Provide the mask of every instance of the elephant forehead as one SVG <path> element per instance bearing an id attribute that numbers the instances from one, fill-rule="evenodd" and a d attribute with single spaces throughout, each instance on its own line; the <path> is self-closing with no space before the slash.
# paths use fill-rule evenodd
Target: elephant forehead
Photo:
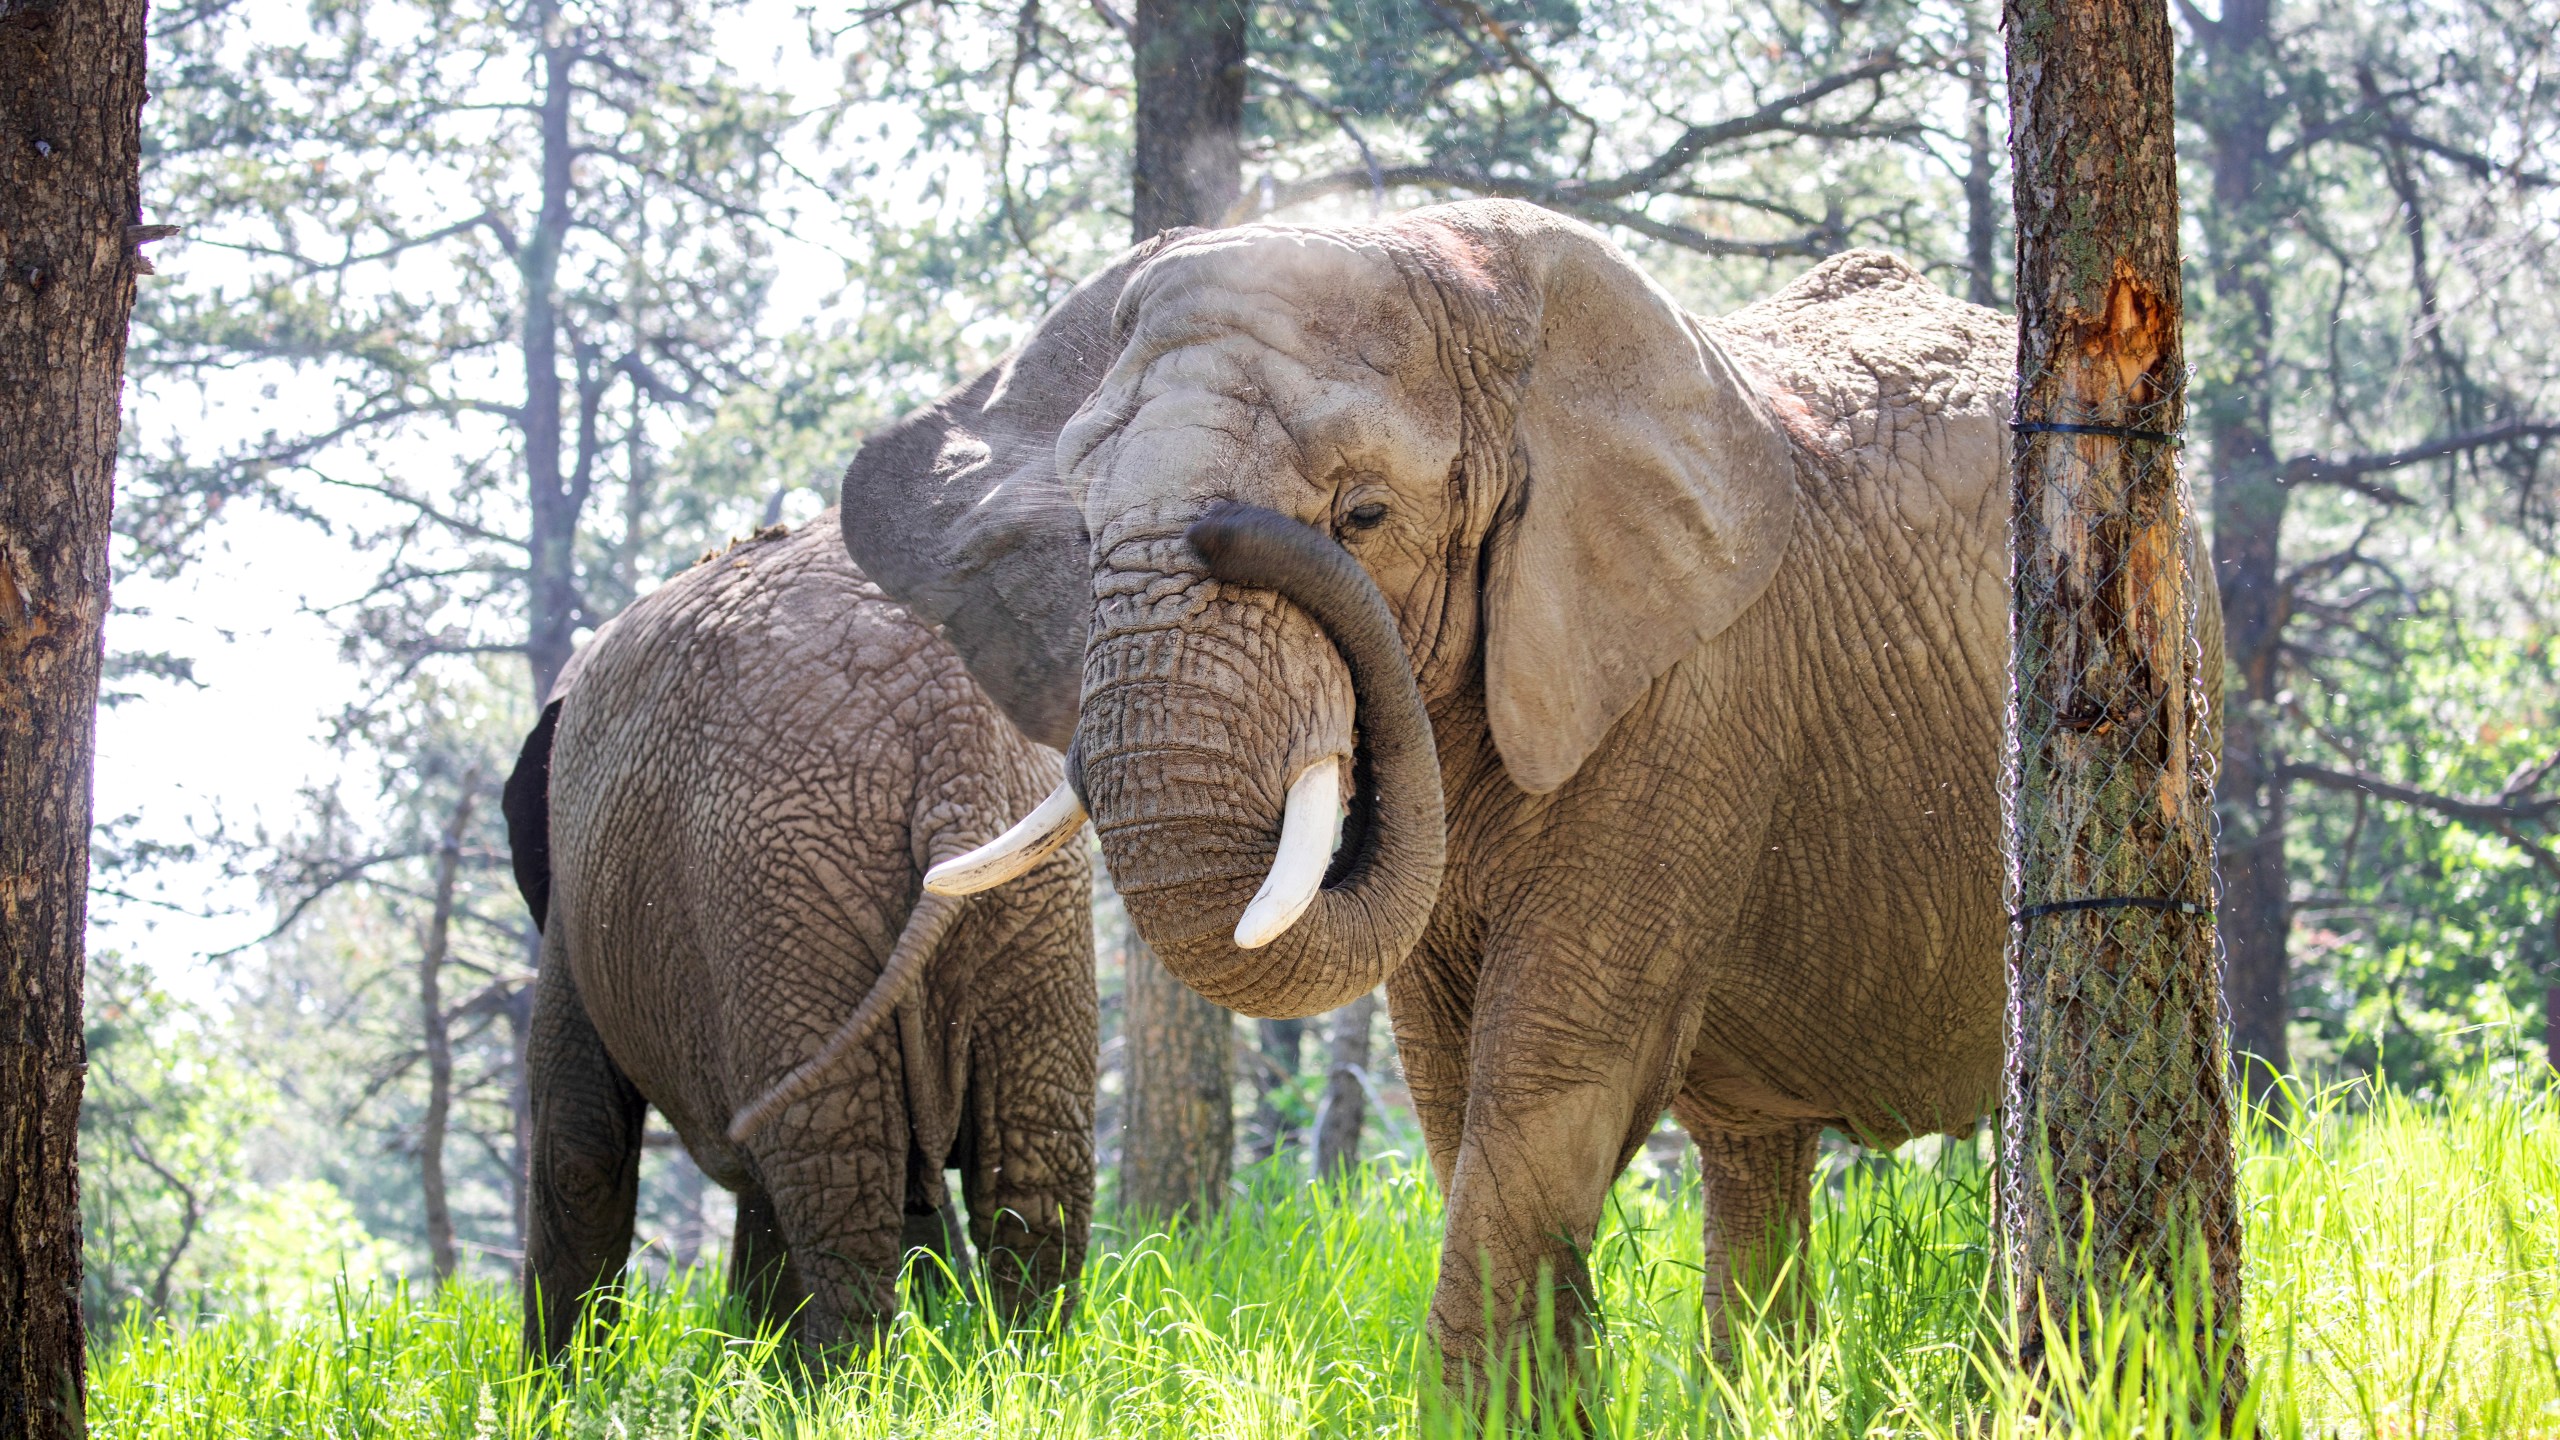
<path id="1" fill-rule="evenodd" d="M 1241 499 L 1291 513 L 1322 503 L 1340 486 L 1361 479 L 1389 481 L 1405 476 L 1428 486 L 1447 474 L 1457 455 L 1463 428 L 1453 386 L 1403 383 L 1372 371 L 1307 365 L 1263 357 L 1266 363 L 1166 366 L 1182 372 L 1144 389 L 1114 433 L 1083 452 L 1070 468 L 1068 486 L 1084 500 L 1092 526 L 1128 504 L 1180 494 Z"/>

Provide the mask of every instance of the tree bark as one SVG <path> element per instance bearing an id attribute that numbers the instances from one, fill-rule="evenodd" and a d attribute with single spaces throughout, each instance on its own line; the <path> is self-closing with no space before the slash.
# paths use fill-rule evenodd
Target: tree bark
<path id="1" fill-rule="evenodd" d="M 1219 225 L 1240 194 L 1248 16 L 1242 0 L 1138 0 L 1131 17 L 1136 93 L 1132 188 L 1133 239 L 1143 240 L 1172 227 Z M 1126 1203 L 1143 1212 L 1166 1216 L 1197 1205 L 1199 1213 L 1214 1212 L 1224 1197 L 1233 1147 L 1231 1012 L 1189 991 L 1133 933 L 1127 949 L 1126 1088 L 1120 1189 Z"/>
<path id="2" fill-rule="evenodd" d="M 2205 1364 L 2221 1366 L 2226 1411 L 2241 1396 L 2240 1247 L 2228 1072 L 2213 933 L 2211 739 L 2190 600 L 2188 515 L 2173 446 L 2185 413 L 2171 38 L 2165 0 L 2006 0 L 2020 325 L 2013 588 L 2016 900 L 2003 1217 L 2023 1362 L 2034 1366 L 2084 1294 L 2162 1302 L 2201 1236 L 2212 1323 L 2192 1337 Z"/>
<path id="3" fill-rule="evenodd" d="M 1247 56 L 1247 10 L 1240 0 L 1138 0 L 1133 15 L 1132 43 L 1137 92 L 1132 195 L 1133 239 L 1142 241 L 1168 228 L 1219 225 L 1241 191 L 1242 125 Z"/>
<path id="4" fill-rule="evenodd" d="M 0 534 L 0 1364 L 0 1440 L 84 1434 L 85 1388 L 76 1149 L 84 1069 L 82 996 L 95 708 L 110 574 L 108 540 L 126 338 L 138 264 L 140 110 L 145 97 L 145 8 L 141 0 L 0 0 L 0 196 Z"/>
<path id="5" fill-rule="evenodd" d="M 1256 1023 L 1257 1048 L 1261 1064 L 1254 1078 L 1257 1101 L 1251 1120 L 1248 1142 L 1253 1162 L 1270 1160 L 1290 1141 L 1289 1126 L 1274 1097 L 1300 1075 L 1306 1023 L 1303 1019 L 1262 1019 Z"/>
<path id="6" fill-rule="evenodd" d="M 460 797 L 440 838 L 433 890 L 433 905 L 419 965 L 420 1018 L 428 1079 L 428 1097 L 421 1125 L 419 1154 L 426 1232 L 434 1276 L 439 1285 L 453 1277 L 457 1261 L 444 1164 L 453 1075 L 449 1017 L 441 997 L 441 973 L 448 953 L 462 843 L 477 797 L 478 773 L 466 775 Z"/>
<path id="7" fill-rule="evenodd" d="M 1233 1038 L 1230 1012 L 1201 999 L 1161 963 L 1132 929 L 1126 941 L 1126 1128 L 1122 1146 L 1121 1198 L 1133 1213 L 1156 1218 L 1212 1214 L 1222 1205 L 1229 1177 L 1233 1139 L 1231 1087 Z"/>
<path id="8" fill-rule="evenodd" d="M 2189 92 L 2195 119 L 2205 134 L 2213 198 L 2199 217 L 2214 294 L 2211 362 L 2197 407 L 2213 473 L 2214 559 L 2231 684 L 2225 705 L 2218 807 L 2221 824 L 2219 913 L 2234 1051 L 2251 1059 L 2246 1076 L 2251 1094 L 2261 1104 L 2288 1065 L 2290 893 L 2286 859 L 2286 761 L 2275 702 L 2282 685 L 2280 654 L 2290 601 L 2281 578 L 2281 534 L 2290 498 L 2272 437 L 2275 332 L 2273 267 L 2278 231 L 2294 201 L 2284 189 L 2272 139 L 2280 107 L 2273 90 L 2273 18 L 2270 0 L 2228 0 L 2216 21 L 2196 27 L 2202 78 Z"/>
<path id="9" fill-rule="evenodd" d="M 1377 1002 L 1374 991 L 1333 1012 L 1330 1040 L 1331 1060 L 1326 1087 L 1315 1120 L 1314 1175 L 1319 1184 L 1347 1178 L 1357 1166 L 1367 1107 L 1366 1079 L 1371 1062 L 1370 1035 Z"/>
<path id="10" fill-rule="evenodd" d="M 1992 137 L 1993 108 L 1988 53 L 1987 18 L 1982 0 L 1974 0 L 1966 8 L 1966 87 L 1968 164 L 1963 186 L 1967 210 L 1968 298 L 1971 303 L 1991 307 L 1999 304 L 1994 268 L 1998 218 L 1994 181 Z"/>
<path id="11" fill-rule="evenodd" d="M 559 369 L 558 270 L 571 226 L 575 153 L 571 119 L 577 53 L 559 29 L 552 0 L 539 4 L 543 89 L 538 101 L 542 152 L 539 207 L 532 233 L 525 237 L 517 259 L 524 300 L 521 351 L 527 394 L 520 422 L 529 495 L 527 652 L 536 708 L 544 703 L 571 654 L 581 609 L 575 557 L 576 532 L 586 496 L 576 492 L 563 466 L 564 388 Z"/>

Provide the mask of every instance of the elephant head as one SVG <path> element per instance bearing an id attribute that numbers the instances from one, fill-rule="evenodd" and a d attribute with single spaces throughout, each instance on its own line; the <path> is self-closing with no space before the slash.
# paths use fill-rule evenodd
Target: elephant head
<path id="1" fill-rule="evenodd" d="M 1090 813 L 1132 921 L 1169 967 L 1213 1001 L 1266 1017 L 1317 1013 L 1368 991 L 1409 954 L 1434 907 L 1444 866 L 1445 818 L 1432 720 L 1485 726 L 1512 785 L 1533 796 L 1563 787 L 1663 671 L 1739 615 L 1768 585 L 1795 521 L 1795 456 L 1763 400 L 1721 348 L 1617 250 L 1589 228 L 1525 204 L 1495 201 L 1435 207 L 1367 228 L 1250 227 L 1194 234 L 1125 256 L 1054 311 L 1020 355 L 864 448 L 845 480 L 845 523 L 857 560 L 893 594 L 940 620 L 983 684 L 1039 739 L 1070 740 L 1069 794 L 936 880 L 961 889 L 999 877 Z M 1027 385 L 1009 427 L 978 421 Z"/>

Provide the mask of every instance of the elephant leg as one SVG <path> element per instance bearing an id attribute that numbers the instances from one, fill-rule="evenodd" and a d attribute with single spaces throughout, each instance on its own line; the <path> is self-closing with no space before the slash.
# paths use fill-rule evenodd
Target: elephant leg
<path id="1" fill-rule="evenodd" d="M 750 1334 L 787 1326 L 805 1298 L 805 1289 L 785 1240 L 773 1199 L 760 1187 L 751 1182 L 738 1191 L 735 1227 L 729 1263 L 729 1292 L 741 1302 Z"/>
<path id="2" fill-rule="evenodd" d="M 612 1283 L 627 1262 L 633 1237 L 646 1102 L 611 1060 L 576 993 L 555 927 L 545 942 L 525 1060 L 531 1110 L 527 1186 L 527 1248 L 523 1274 L 524 1344 L 527 1352 L 556 1361 L 570 1341 L 581 1307 L 590 1294 Z"/>
<path id="3" fill-rule="evenodd" d="M 1388 977 L 1385 985 L 1399 1062 L 1421 1128 L 1436 1181 L 1444 1194 L 1448 1193 L 1464 1130 L 1469 1082 L 1469 1016 L 1473 1008 L 1477 956 L 1454 961 L 1425 949 Z"/>
<path id="4" fill-rule="evenodd" d="M 1821 1126 L 1802 1122 L 1767 1131 L 1740 1133 L 1681 1117 L 1699 1151 L 1705 1204 L 1703 1300 L 1708 1334 L 1717 1355 L 1729 1353 L 1733 1326 L 1763 1313 L 1784 1333 L 1800 1334 L 1810 1329 L 1813 1288 L 1803 1270 L 1810 1219 L 1810 1182 L 1816 1163 Z"/>
<path id="5" fill-rule="evenodd" d="M 997 1310 L 1011 1324 L 1043 1323 L 1051 1298 L 1066 1290 L 1059 1314 L 1071 1313 L 1088 1242 L 1095 1188 L 1092 1136 L 1097 1062 L 1091 969 L 1052 964 L 1039 983 L 1006 999 L 979 1020 L 973 1045 L 963 1147 L 963 1182 L 971 1233 Z"/>
<path id="6" fill-rule="evenodd" d="M 1668 1059 L 1679 1032 L 1675 985 L 1640 970 L 1622 971 L 1598 956 L 1556 944 L 1490 955 L 1485 965 L 1464 1128 L 1446 1197 L 1446 1231 L 1429 1324 L 1442 1349 L 1445 1380 L 1473 1387 L 1488 1361 L 1511 1374 L 1522 1346 L 1554 1341 L 1556 1360 L 1587 1374 L 1583 1351 L 1599 1316 L 1587 1263 L 1610 1184 L 1663 1108 L 1673 1077 Z"/>
<path id="7" fill-rule="evenodd" d="M 908 1121 L 889 1038 L 874 1040 L 872 1055 L 847 1066 L 844 1080 L 789 1107 L 750 1143 L 754 1170 L 772 1198 L 776 1219 L 804 1298 L 793 1318 L 793 1331 L 803 1350 L 818 1358 L 873 1343 L 894 1310 L 908 1176 Z"/>

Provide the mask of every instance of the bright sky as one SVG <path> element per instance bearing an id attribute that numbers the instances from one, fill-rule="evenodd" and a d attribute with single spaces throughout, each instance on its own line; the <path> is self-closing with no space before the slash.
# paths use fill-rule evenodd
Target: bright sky
<path id="1" fill-rule="evenodd" d="M 354 553 L 312 526 L 244 503 L 228 510 L 199 561 L 174 581 L 120 577 L 106 643 L 112 651 L 168 652 L 193 659 L 201 689 L 144 679 L 126 683 L 138 698 L 100 713 L 94 810 L 102 826 L 133 816 L 125 836 L 178 845 L 221 828 L 236 837 L 288 832 L 307 809 L 301 791 L 335 776 L 340 761 L 324 741 L 324 722 L 356 693 L 360 675 L 339 657 L 335 632 L 315 611 L 355 596 L 374 575 L 379 557 Z M 256 939 L 273 923 L 251 880 L 223 878 L 213 860 L 159 865 L 140 878 L 133 897 L 92 894 L 91 944 L 147 961 L 180 993 L 206 996 L 220 976 L 202 957 Z M 832 93 L 835 70 L 803 49 L 804 26 L 789 3 L 755 0 L 722 32 L 739 73 L 805 97 Z M 844 282 L 841 262 L 823 245 L 776 237 L 777 278 L 765 324 L 774 334 L 809 324 Z M 298 425 L 290 392 L 282 398 L 216 404 L 205 414 L 179 417 L 197 454 L 235 437 Z M 302 20 L 300 0 L 257 0 L 290 26 Z M 170 422 L 130 389 L 132 423 Z M 824 241 L 823 223 L 802 227 Z"/>

